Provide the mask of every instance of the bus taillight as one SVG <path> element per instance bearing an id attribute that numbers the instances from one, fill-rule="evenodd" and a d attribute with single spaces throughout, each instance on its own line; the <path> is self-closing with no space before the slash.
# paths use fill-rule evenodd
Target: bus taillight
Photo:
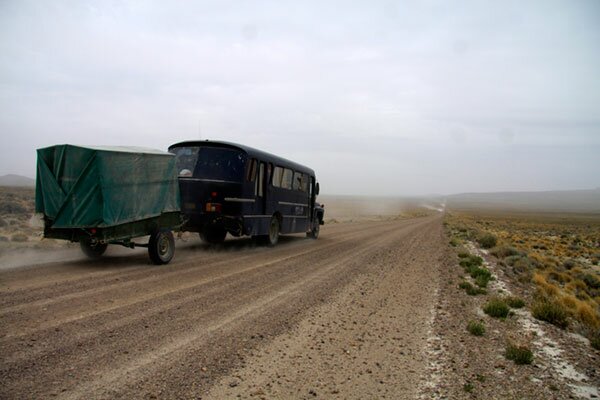
<path id="1" fill-rule="evenodd" d="M 207 212 L 221 212 L 221 204 L 217 203 L 206 203 L 205 210 Z"/>

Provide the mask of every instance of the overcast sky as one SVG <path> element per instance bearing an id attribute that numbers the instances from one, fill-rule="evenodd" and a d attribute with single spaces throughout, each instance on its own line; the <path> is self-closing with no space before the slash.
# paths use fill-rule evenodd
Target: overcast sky
<path id="1" fill-rule="evenodd" d="M 323 193 L 397 195 L 489 191 L 593 188 L 600 186 L 600 1 L 417 1 L 413 2 L 281 1 L 159 1 L 113 2 L 0 0 L 0 175 L 12 173 L 35 177 L 35 149 L 55 144 L 135 145 L 163 149 L 178 141 L 198 138 L 235 141 L 271 152 L 315 168 Z"/>

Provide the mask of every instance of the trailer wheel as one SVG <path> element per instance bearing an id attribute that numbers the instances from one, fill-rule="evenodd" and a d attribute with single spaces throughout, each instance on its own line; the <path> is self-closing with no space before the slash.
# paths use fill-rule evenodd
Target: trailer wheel
<path id="1" fill-rule="evenodd" d="M 276 216 L 272 216 L 269 227 L 269 231 L 267 236 L 266 237 L 266 241 L 268 246 L 274 246 L 278 243 L 280 228 L 280 224 L 279 220 Z"/>
<path id="2" fill-rule="evenodd" d="M 312 231 L 307 232 L 306 235 L 308 237 L 312 239 L 317 239 L 319 235 L 320 229 L 320 222 L 318 217 L 316 215 L 313 222 L 313 226 L 311 230 Z"/>
<path id="3" fill-rule="evenodd" d="M 174 256 L 175 248 L 174 236 L 170 230 L 162 229 L 154 232 L 150 237 L 148 248 L 149 257 L 154 264 L 159 265 L 169 263 Z"/>
<path id="4" fill-rule="evenodd" d="M 93 243 L 90 239 L 86 237 L 81 239 L 79 243 L 82 251 L 86 256 L 92 259 L 97 259 L 101 257 L 107 248 L 107 243 Z"/>

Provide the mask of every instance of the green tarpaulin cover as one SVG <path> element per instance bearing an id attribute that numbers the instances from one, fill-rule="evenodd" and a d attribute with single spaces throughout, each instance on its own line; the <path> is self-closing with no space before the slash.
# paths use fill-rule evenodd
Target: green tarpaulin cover
<path id="1" fill-rule="evenodd" d="M 161 151 L 130 147 L 88 147 L 69 145 L 57 145 L 37 150 L 36 211 L 43 214 L 52 221 L 51 228 L 108 227 L 158 216 L 166 212 L 180 211 L 178 180 L 174 155 Z"/>

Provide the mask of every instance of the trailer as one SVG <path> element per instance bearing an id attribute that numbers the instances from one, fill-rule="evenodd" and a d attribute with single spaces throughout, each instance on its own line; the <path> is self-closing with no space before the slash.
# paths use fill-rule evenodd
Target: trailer
<path id="1" fill-rule="evenodd" d="M 168 264 L 173 257 L 175 250 L 173 231 L 179 231 L 183 223 L 180 211 L 180 198 L 175 158 L 173 154 L 161 151 L 136 147 L 79 146 L 66 144 L 37 149 L 36 197 L 35 202 L 36 213 L 42 213 L 44 222 L 44 237 L 79 242 L 83 252 L 90 258 L 99 258 L 110 244 L 117 244 L 130 248 L 147 246 L 150 259 L 155 264 Z M 137 239 L 149 236 L 147 243 L 133 242 Z"/>

